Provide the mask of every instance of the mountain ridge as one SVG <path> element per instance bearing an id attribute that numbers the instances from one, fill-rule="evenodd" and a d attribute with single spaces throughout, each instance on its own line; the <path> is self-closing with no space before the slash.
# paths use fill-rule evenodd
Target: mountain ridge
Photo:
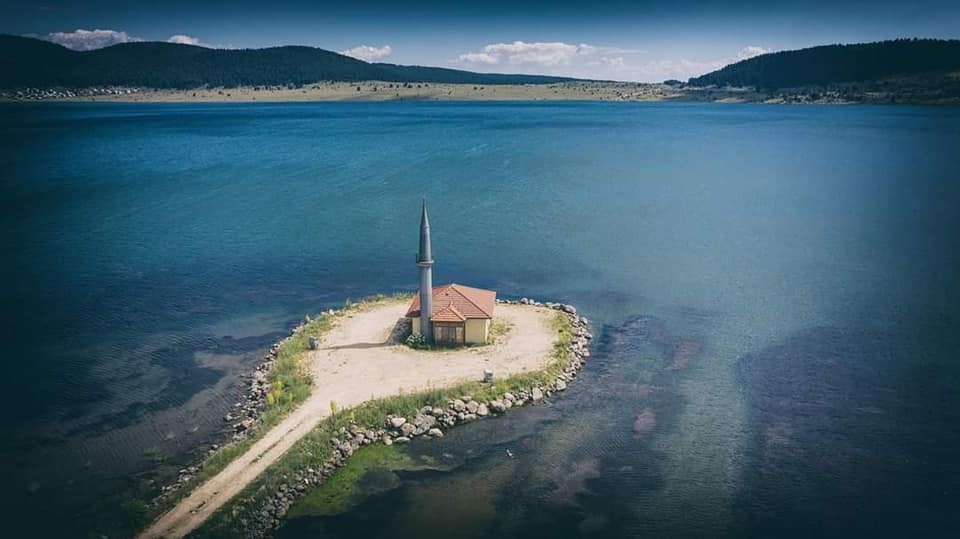
<path id="1" fill-rule="evenodd" d="M 906 38 L 868 43 L 824 45 L 794 50 L 764 54 L 735 63 L 698 77 L 689 78 L 688 84 L 692 86 L 738 86 L 769 90 L 794 87 L 851 83 L 865 81 L 876 81 L 896 77 L 947 72 L 960 69 L 960 40 Z"/>
<path id="2" fill-rule="evenodd" d="M 544 84 L 587 80 L 568 77 L 518 74 L 482 73 L 446 68 L 366 62 L 324 49 L 294 45 L 254 49 L 214 49 L 191 45 L 160 42 L 143 42 L 123 43 L 89 51 L 75 51 L 51 42 L 22 36 L 0 35 L 0 88 L 35 87 L 55 87 L 76 88 L 107 85 L 178 89 L 201 87 L 228 87 L 266 85 L 301 85 L 324 81 L 343 82 L 373 80 L 404 83 L 411 82 L 477 84 Z"/>

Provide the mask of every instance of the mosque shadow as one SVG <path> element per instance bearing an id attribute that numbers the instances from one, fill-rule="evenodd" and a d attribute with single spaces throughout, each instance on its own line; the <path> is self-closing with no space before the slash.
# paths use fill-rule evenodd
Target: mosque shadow
<path id="1" fill-rule="evenodd" d="M 409 318 L 403 317 L 397 320 L 386 340 L 382 342 L 377 342 L 355 343 L 338 346 L 326 347 L 329 350 L 367 349 L 380 348 L 392 346 L 403 342 L 412 330 L 412 324 Z"/>

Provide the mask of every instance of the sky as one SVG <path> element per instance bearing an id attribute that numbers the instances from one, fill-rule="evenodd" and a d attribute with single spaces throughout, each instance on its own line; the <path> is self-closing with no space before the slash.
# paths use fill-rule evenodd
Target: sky
<path id="1" fill-rule="evenodd" d="M 684 0 L 563 2 L 530 2 L 487 0 L 482 2 L 373 0 L 327 3 L 315 0 L 274 0 L 270 2 L 241 0 L 138 2 L 134 0 L 0 0 L 0 33 L 41 37 L 81 51 L 129 41 L 167 41 L 211 47 L 256 48 L 282 45 L 307 45 L 340 52 L 368 61 L 437 66 L 485 72 L 544 74 L 644 82 L 690 78 L 761 53 L 835 43 L 853 43 L 905 37 L 960 38 L 960 1 L 929 0 L 905 1 L 747 0 L 719 3 Z"/>

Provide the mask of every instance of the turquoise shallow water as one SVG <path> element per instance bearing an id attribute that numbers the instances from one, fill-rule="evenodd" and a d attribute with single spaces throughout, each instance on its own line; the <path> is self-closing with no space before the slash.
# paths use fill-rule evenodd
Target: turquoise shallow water
<path id="1" fill-rule="evenodd" d="M 454 281 L 495 288 L 503 295 L 570 301 L 592 319 L 600 338 L 582 382 L 552 405 L 462 429 L 436 444 L 411 450 L 450 455 L 460 465 L 450 472 L 408 473 L 394 490 L 363 500 L 346 516 L 292 520 L 281 532 L 286 535 L 369 533 L 438 535 L 456 530 L 469 535 L 648 535 L 893 534 L 907 530 L 934 537 L 957 531 L 945 516 L 957 500 L 957 350 L 960 204 L 960 111 L 941 108 L 568 103 L 358 104 L 149 104 L 3 105 L 0 109 L 0 237 L 5 255 L 0 295 L 4 332 L 3 504 L 45 530 L 123 531 L 126 512 L 110 496 L 187 462 L 218 436 L 222 418 L 242 389 L 238 378 L 270 343 L 305 314 L 367 294 L 415 289 L 418 201 L 430 201 L 438 283 Z M 641 414 L 649 428 L 633 431 Z M 460 501 L 451 492 L 476 491 Z"/>

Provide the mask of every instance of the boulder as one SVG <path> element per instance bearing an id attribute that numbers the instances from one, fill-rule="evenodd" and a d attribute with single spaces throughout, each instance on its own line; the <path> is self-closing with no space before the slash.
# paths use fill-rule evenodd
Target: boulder
<path id="1" fill-rule="evenodd" d="M 536 387 L 532 389 L 531 394 L 531 399 L 535 402 L 541 401 L 544 397 L 543 391 L 538 387 Z"/>
<path id="2" fill-rule="evenodd" d="M 400 444 L 408 443 L 410 441 L 410 437 L 402 436 L 395 439 L 394 442 Z"/>
<path id="3" fill-rule="evenodd" d="M 418 430 L 416 426 L 411 423 L 405 423 L 400 429 L 400 435 L 409 437 L 415 435 Z"/>
<path id="4" fill-rule="evenodd" d="M 427 433 L 429 436 L 437 438 L 442 437 L 443 437 L 443 432 L 438 428 L 431 428 Z"/>
<path id="5" fill-rule="evenodd" d="M 401 428 L 407 421 L 405 417 L 391 417 L 388 421 L 390 427 L 395 428 Z"/>
<path id="6" fill-rule="evenodd" d="M 492 412 L 496 414 L 504 413 L 507 409 L 503 402 L 499 400 L 495 400 L 490 402 L 489 407 Z"/>
<path id="7" fill-rule="evenodd" d="M 463 412 L 466 408 L 466 404 L 463 400 L 459 399 L 455 399 L 453 402 L 452 407 L 454 411 L 459 412 Z"/>
<path id="8" fill-rule="evenodd" d="M 566 389 L 567 385 L 565 381 L 562 379 L 558 378 L 556 382 L 556 388 L 558 391 L 562 391 Z"/>
<path id="9" fill-rule="evenodd" d="M 475 401 L 472 400 L 466 403 L 466 411 L 471 414 L 476 414 L 478 410 L 480 404 Z"/>
<path id="10" fill-rule="evenodd" d="M 419 435 L 424 433 L 434 426 L 437 420 L 434 416 L 431 415 L 419 414 L 414 420 L 413 424 L 415 428 L 415 434 Z"/>
<path id="11" fill-rule="evenodd" d="M 477 408 L 476 412 L 475 412 L 477 416 L 482 417 L 487 416 L 489 413 L 488 406 L 485 404 L 481 403 Z"/>

